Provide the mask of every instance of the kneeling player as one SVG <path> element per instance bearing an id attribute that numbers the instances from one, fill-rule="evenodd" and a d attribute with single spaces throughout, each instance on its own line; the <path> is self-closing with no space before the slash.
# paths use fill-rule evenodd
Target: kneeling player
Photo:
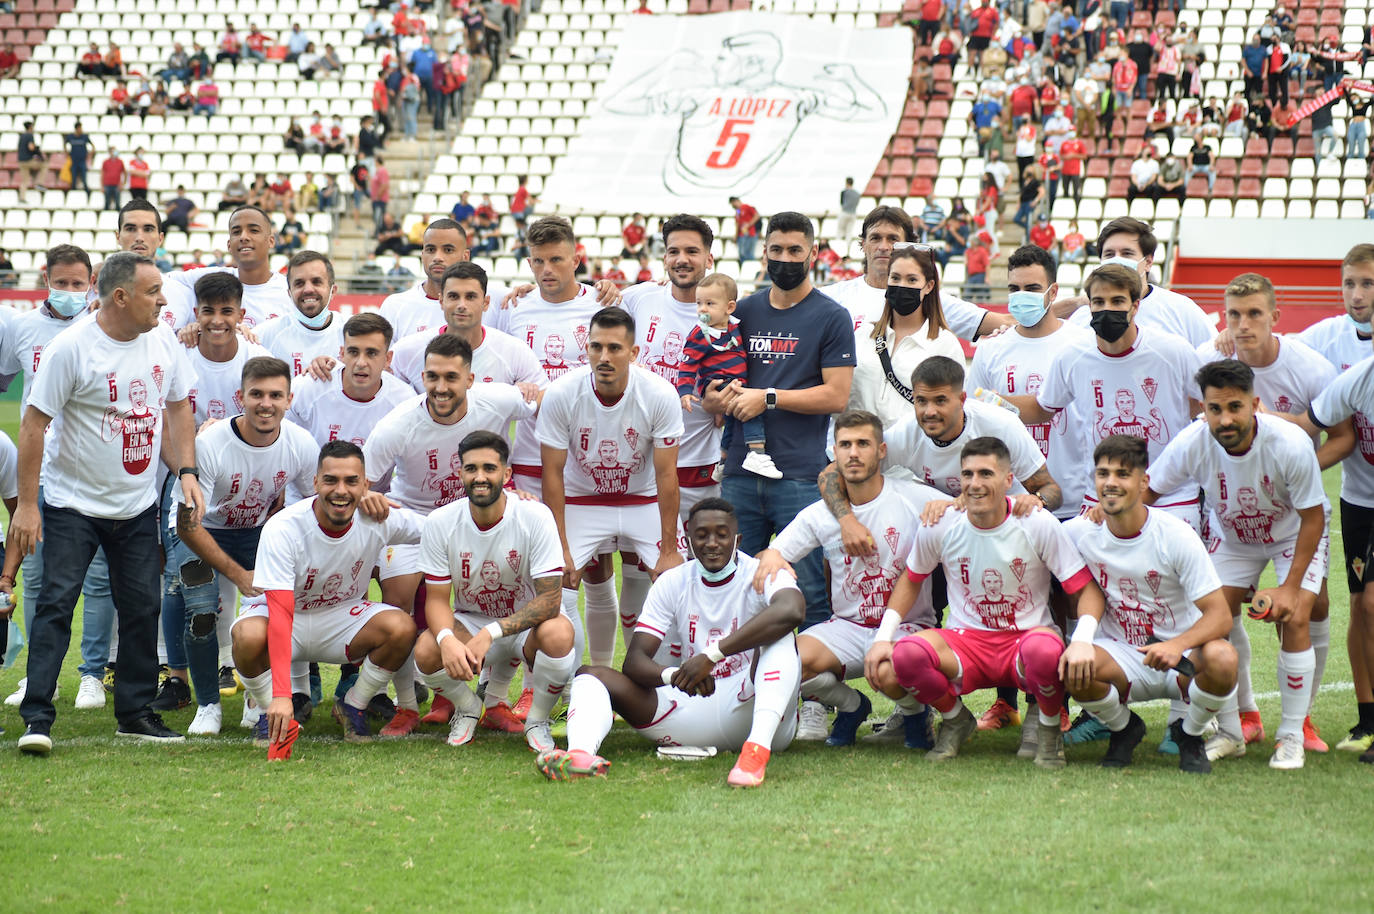
<path id="1" fill-rule="evenodd" d="M 1014 516 L 1007 493 L 1014 481 L 1009 450 L 999 438 L 983 437 L 967 442 L 961 453 L 961 482 L 967 513 L 946 512 L 935 526 L 919 528 L 904 575 L 895 586 L 882 623 L 865 660 L 865 674 L 875 689 L 893 681 L 942 714 L 943 721 L 928 759 L 936 762 L 954 758 L 976 729 L 977 721 L 958 696 L 983 688 L 1010 686 L 1036 695 L 1040 717 L 1034 763 L 1043 768 L 1062 768 L 1065 762 L 1059 719 L 1065 691 L 1057 669 L 1064 644 L 1052 621 L 1048 605 L 1051 574 L 1061 582 L 1066 593 L 1097 589 L 1067 534 L 1049 511 L 1036 510 L 1022 517 Z M 924 581 L 942 563 L 949 585 L 950 611 L 947 628 L 923 631 L 892 643 L 896 629 L 918 598 Z"/>
<path id="2" fill-rule="evenodd" d="M 438 508 L 427 518 L 420 548 L 420 566 L 425 576 L 427 629 L 415 646 L 415 662 L 425 682 L 455 705 L 448 742 L 457 747 L 470 741 L 482 712 L 481 702 L 463 682 L 479 675 L 484 665 L 511 667 L 524 662 L 529 670 L 525 685 L 532 690 L 532 703 L 523 729 L 530 748 L 537 752 L 554 748 L 548 716 L 577 664 L 574 622 L 561 613 L 562 547 L 551 511 L 541 503 L 508 497 L 503 488 L 510 480 L 509 447 L 503 436 L 480 430 L 466 435 L 458 447 L 461 481 L 467 497 Z"/>
<path id="3" fill-rule="evenodd" d="M 1236 690 L 1237 651 L 1225 639 L 1231 628 L 1231 616 L 1219 578 L 1200 539 L 1186 522 L 1142 503 L 1148 488 L 1149 451 L 1143 439 L 1118 434 L 1104 439 L 1094 450 L 1096 495 L 1106 521 L 1100 525 L 1082 516 L 1064 525 L 1102 590 L 1084 590 L 1077 601 L 1078 622 L 1059 666 L 1070 695 L 1112 732 L 1102 767 L 1126 767 L 1146 731 L 1144 720 L 1127 708 L 1127 702 L 1188 698 L 1187 716 L 1169 723 L 1170 736 L 1179 748 L 1179 769 L 1199 773 L 1211 772 L 1201 733 Z"/>
<path id="4" fill-rule="evenodd" d="M 568 718 L 568 751 L 554 749 L 537 755 L 536 767 L 551 780 L 603 774 L 610 764 L 596 754 L 617 713 L 647 738 L 661 745 L 743 749 L 727 780 L 731 786 L 752 787 L 762 784 L 770 752 L 788 747 L 796 732 L 800 669 L 793 630 L 804 619 L 805 603 L 794 576 L 787 570 L 780 571 L 759 595 L 752 586 L 758 561 L 738 551 L 738 522 L 732 505 L 719 498 L 707 498 L 694 505 L 685 524 L 695 561 L 668 570 L 653 583 L 627 652 L 622 673 L 606 667 L 583 667 L 573 681 Z M 671 637 L 670 648 L 680 643 L 686 658 L 680 667 L 664 667 L 654 658 L 662 642 Z"/>
<path id="5" fill-rule="evenodd" d="M 392 606 L 365 599 L 375 557 L 388 545 L 419 542 L 422 518 L 405 510 L 389 510 L 384 496 L 368 492 L 362 450 L 348 441 L 330 441 L 321 449 L 314 482 L 316 498 L 300 501 L 270 518 L 262 529 L 253 584 L 264 593 L 265 601 L 243 606 L 232 630 L 235 662 L 250 697 L 268 712 L 258 722 L 258 741 L 267 743 L 269 759 L 287 759 L 300 729 L 293 714 L 290 668 L 292 660 L 336 664 L 361 663 L 355 684 L 332 708 L 348 742 L 368 742 L 371 738 L 364 711 L 372 697 L 386 687 L 395 670 L 408 659 L 416 632 L 410 615 Z"/>

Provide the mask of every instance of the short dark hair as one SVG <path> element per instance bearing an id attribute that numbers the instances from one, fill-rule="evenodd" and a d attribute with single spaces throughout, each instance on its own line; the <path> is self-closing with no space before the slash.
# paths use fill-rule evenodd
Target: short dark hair
<path id="1" fill-rule="evenodd" d="M 325 443 L 321 448 L 317 464 L 317 472 L 326 459 L 344 459 L 355 458 L 365 466 L 365 460 L 363 451 L 359 446 L 351 441 L 343 439 L 335 439 Z"/>
<path id="2" fill-rule="evenodd" d="M 379 333 L 384 337 L 385 344 L 389 349 L 393 336 L 393 328 L 389 321 L 376 312 L 364 312 L 350 317 L 344 324 L 342 330 L 344 338 L 361 336 Z"/>
<path id="3" fill-rule="evenodd" d="M 123 225 L 126 214 L 133 212 L 149 212 L 152 216 L 160 235 L 164 231 L 161 213 L 158 208 L 146 199 L 138 198 L 132 198 L 119 209 L 116 225 L 118 231 Z"/>
<path id="4" fill-rule="evenodd" d="M 597 311 L 593 316 L 590 322 L 590 328 L 613 328 L 620 327 L 625 329 L 633 341 L 636 331 L 635 322 L 633 316 L 623 308 L 616 306 L 610 306 Z"/>
<path id="5" fill-rule="evenodd" d="M 917 239 L 913 221 L 909 215 L 901 208 L 892 206 L 880 205 L 871 210 L 866 216 L 862 224 L 860 238 L 866 238 L 868 231 L 875 225 L 882 223 L 888 223 L 898 226 L 904 233 L 904 241 L 913 242 Z"/>
<path id="6" fill-rule="evenodd" d="M 266 223 L 270 231 L 275 232 L 275 226 L 270 215 L 259 206 L 252 204 L 241 204 L 232 210 L 229 216 L 230 221 L 241 212 L 246 211 L 251 211 L 260 215 Z"/>
<path id="7" fill-rule="evenodd" d="M 460 441 L 458 451 L 460 459 L 468 452 L 479 449 L 491 449 L 496 451 L 503 467 L 509 463 L 510 448 L 505 438 L 493 432 L 485 430 L 478 430 L 468 434 Z"/>
<path id="8" fill-rule="evenodd" d="M 811 219 L 802 213 L 790 211 L 776 213 L 769 219 L 765 235 L 765 239 L 776 232 L 798 232 L 803 234 L 809 244 L 814 242 L 815 234 L 814 226 Z"/>
<path id="9" fill-rule="evenodd" d="M 244 286 L 237 276 L 229 272 L 216 270 L 205 274 L 196 281 L 194 288 L 197 310 L 202 303 L 219 304 L 231 302 L 237 306 L 241 307 Z"/>
<path id="10" fill-rule="evenodd" d="M 556 216 L 544 216 L 532 223 L 526 231 L 526 246 L 531 248 L 553 243 L 566 243 L 575 248 L 577 241 L 571 222 L 564 217 Z"/>
<path id="11" fill-rule="evenodd" d="M 922 361 L 912 373 L 912 386 L 939 387 L 953 387 L 962 391 L 965 375 L 964 367 L 958 362 L 946 356 L 933 356 Z"/>
<path id="12" fill-rule="evenodd" d="M 1095 465 L 1105 460 L 1119 463 L 1129 470 L 1147 470 L 1150 462 L 1148 447 L 1145 439 L 1129 435 L 1116 434 L 1106 437 L 1095 446 L 1093 453 L 1093 461 Z"/>
<path id="13" fill-rule="evenodd" d="M 301 250 L 292 256 L 289 262 L 286 275 L 289 283 L 291 272 L 295 269 L 311 262 L 321 262 L 325 264 L 329 283 L 333 285 L 335 281 L 335 272 L 331 259 L 324 254 L 313 250 Z"/>
<path id="14" fill-rule="evenodd" d="M 289 388 L 293 377 L 290 366 L 284 361 L 278 358 L 269 356 L 258 356 L 249 359 L 244 363 L 241 375 L 241 389 L 246 389 L 250 381 L 278 377 L 284 378 L 287 382 Z"/>
<path id="15" fill-rule="evenodd" d="M 433 230 L 455 230 L 465 234 L 461 225 L 455 220 L 449 217 L 441 217 L 427 224 L 425 232 Z"/>
<path id="16" fill-rule="evenodd" d="M 1251 367 L 1236 359 L 1224 359 L 1204 364 L 1194 375 L 1200 390 L 1204 393 L 1207 388 L 1240 390 L 1247 393 L 1252 393 L 1254 388 L 1254 373 Z"/>
<path id="17" fill-rule="evenodd" d="M 1044 269 L 1050 285 L 1057 280 L 1057 265 L 1054 258 L 1047 249 L 1035 244 L 1026 244 L 1013 251 L 1009 257 L 1007 265 L 1008 270 L 1034 266 L 1039 266 Z"/>
<path id="18" fill-rule="evenodd" d="M 461 358 L 471 367 L 473 354 L 470 344 L 459 336 L 451 333 L 445 333 L 434 336 L 424 348 L 424 359 L 433 354 L 446 358 Z"/>
<path id="19" fill-rule="evenodd" d="M 732 504 L 728 501 L 718 496 L 714 496 L 703 499 L 695 504 L 689 511 L 684 527 L 690 528 L 695 517 L 700 513 L 708 511 L 716 511 L 726 514 L 737 525 L 737 516 Z"/>
<path id="20" fill-rule="evenodd" d="M 45 264 L 48 269 L 63 264 L 77 264 L 85 267 L 89 278 L 92 268 L 90 257 L 84 249 L 71 244 L 63 243 L 54 246 L 47 251 L 45 257 Z"/>
<path id="21" fill-rule="evenodd" d="M 1102 283 L 1128 292 L 1132 300 L 1137 302 L 1142 298 L 1143 286 L 1139 273 L 1122 265 L 1113 263 L 1101 266 L 1093 270 L 1084 281 L 1084 292 L 1090 299 L 1094 285 Z"/>
<path id="22" fill-rule="evenodd" d="M 488 291 L 488 277 L 486 272 L 479 264 L 469 261 L 461 261 L 448 267 L 442 275 L 440 287 L 441 294 L 449 279 L 472 279 L 478 282 L 484 294 Z"/>
<path id="23" fill-rule="evenodd" d="M 881 418 L 868 410 L 852 409 L 842 412 L 834 418 L 834 431 L 836 435 L 843 429 L 871 426 L 874 430 L 877 442 L 883 442 L 883 430 Z"/>
<path id="24" fill-rule="evenodd" d="M 961 462 L 971 457 L 982 456 L 992 456 L 1001 464 L 1010 466 L 1011 460 L 1010 452 L 1006 444 L 999 438 L 991 436 L 982 436 L 971 440 L 965 444 L 960 453 Z"/>
<path id="25" fill-rule="evenodd" d="M 670 233 L 681 231 L 688 231 L 697 233 L 700 237 L 706 250 L 710 251 L 715 235 L 707 222 L 697 216 L 688 214 L 679 214 L 669 218 L 663 223 L 661 236 L 666 247 Z"/>
<path id="26" fill-rule="evenodd" d="M 1142 256 L 1152 258 L 1157 251 L 1158 243 L 1150 225 L 1133 217 L 1126 216 L 1113 219 L 1101 228 L 1097 241 L 1099 252 L 1110 236 L 1119 233 L 1124 233 L 1136 236 Z"/>

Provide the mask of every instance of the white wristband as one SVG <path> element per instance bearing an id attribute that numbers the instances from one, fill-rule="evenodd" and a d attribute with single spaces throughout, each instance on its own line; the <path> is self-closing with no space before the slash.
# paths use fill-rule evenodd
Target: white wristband
<path id="1" fill-rule="evenodd" d="M 718 642 L 709 646 L 702 652 L 714 663 L 718 663 L 722 661 L 725 655 L 721 650 Z"/>
<path id="2" fill-rule="evenodd" d="M 483 627 L 482 631 L 486 632 L 493 642 L 503 636 L 501 625 L 499 621 L 494 621 Z"/>
<path id="3" fill-rule="evenodd" d="M 1099 620 L 1089 615 L 1080 616 L 1071 637 L 1071 643 L 1092 643 L 1099 624 Z"/>
<path id="4" fill-rule="evenodd" d="M 672 678 L 678 670 L 678 667 L 665 667 L 662 671 L 661 678 L 663 685 L 670 686 Z"/>
<path id="5" fill-rule="evenodd" d="M 436 644 L 441 645 L 446 637 L 454 637 L 454 633 L 451 628 L 446 628 L 441 630 L 436 637 Z"/>
<path id="6" fill-rule="evenodd" d="M 875 641 L 891 642 L 902 619 L 901 615 L 894 610 L 887 609 L 874 636 Z"/>

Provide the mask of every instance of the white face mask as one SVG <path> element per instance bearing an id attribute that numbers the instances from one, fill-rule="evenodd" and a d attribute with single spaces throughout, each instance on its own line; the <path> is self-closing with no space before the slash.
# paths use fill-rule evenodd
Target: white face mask
<path id="1" fill-rule="evenodd" d="M 1140 261 L 1123 257 L 1117 256 L 1116 257 L 1104 258 L 1101 262 L 1102 266 L 1110 265 L 1114 264 L 1123 266 L 1138 273 Z"/>

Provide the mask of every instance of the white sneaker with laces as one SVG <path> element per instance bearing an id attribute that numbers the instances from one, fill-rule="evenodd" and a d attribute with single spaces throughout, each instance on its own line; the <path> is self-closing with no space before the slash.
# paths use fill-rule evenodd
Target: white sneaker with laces
<path id="1" fill-rule="evenodd" d="M 186 731 L 190 735 L 216 735 L 220 732 L 223 718 L 222 705 L 218 703 L 199 706 L 192 722 Z"/>
<path id="2" fill-rule="evenodd" d="M 481 715 L 462 712 L 456 712 L 451 719 L 450 732 L 446 741 L 448 745 L 456 747 L 464 745 L 472 741 Z"/>
<path id="3" fill-rule="evenodd" d="M 899 709 L 895 709 L 879 729 L 861 738 L 865 742 L 882 744 L 891 743 L 903 743 L 905 739 L 904 724 L 904 716 Z"/>
<path id="4" fill-rule="evenodd" d="M 829 736 L 828 723 L 828 717 L 825 707 L 822 703 L 814 701 L 802 701 L 799 717 L 799 725 L 794 738 L 798 740 L 813 741 L 824 740 Z"/>
<path id="5" fill-rule="evenodd" d="M 1244 756 L 1246 752 L 1246 746 L 1243 739 L 1238 740 L 1222 732 L 1218 733 L 1206 741 L 1205 748 L 1208 760 L 1213 761 L 1226 758 L 1238 758 Z M 1301 750 L 1301 742 L 1299 741 L 1299 750 Z"/>
<path id="6" fill-rule="evenodd" d="M 556 747 L 551 731 L 551 723 L 547 720 L 526 724 L 524 732 L 527 743 L 531 750 L 537 753 Z"/>
<path id="7" fill-rule="evenodd" d="M 26 693 L 27 678 L 24 678 L 19 681 L 16 691 L 5 698 L 4 705 L 12 707 L 18 707 L 22 703 Z M 55 702 L 60 696 L 60 686 L 54 688 L 52 699 Z"/>
<path id="8" fill-rule="evenodd" d="M 772 458 L 767 453 L 749 450 L 742 462 L 743 469 L 761 476 L 772 479 L 782 479 L 783 475 L 777 468 Z"/>
<path id="9" fill-rule="evenodd" d="M 245 698 L 242 715 L 240 723 L 240 728 L 251 729 L 255 729 L 262 713 L 261 709 L 254 704 L 251 699 Z"/>
<path id="10" fill-rule="evenodd" d="M 1300 731 L 1296 734 L 1287 734 L 1276 739 L 1275 750 L 1269 761 L 1269 767 L 1276 769 L 1291 770 L 1304 768 L 1305 754 L 1303 737 Z"/>
<path id="11" fill-rule="evenodd" d="M 79 688 L 75 701 L 75 709 L 86 710 L 104 708 L 106 701 L 106 694 L 101 679 L 93 676 L 83 675 L 80 681 Z"/>

